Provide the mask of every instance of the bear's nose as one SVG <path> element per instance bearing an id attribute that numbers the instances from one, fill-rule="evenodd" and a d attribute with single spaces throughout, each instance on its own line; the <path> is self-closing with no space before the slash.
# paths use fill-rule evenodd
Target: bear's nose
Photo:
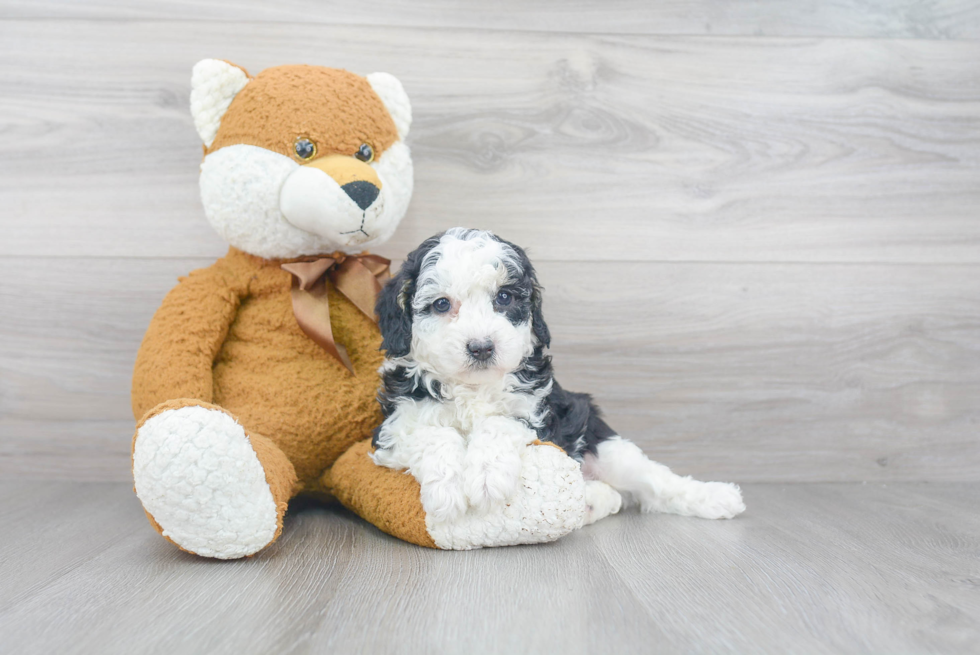
<path id="1" fill-rule="evenodd" d="M 334 154 L 320 157 L 302 165 L 320 170 L 332 178 L 362 211 L 371 206 L 377 199 L 383 184 L 376 171 L 369 165 L 351 156 Z"/>
<path id="2" fill-rule="evenodd" d="M 379 188 L 371 182 L 360 180 L 347 183 L 340 187 L 358 206 L 362 210 L 367 210 L 377 198 L 380 192 Z"/>
<path id="3" fill-rule="evenodd" d="M 467 349 L 471 357 L 476 360 L 482 362 L 491 358 L 494 353 L 494 345 L 492 341 L 488 339 L 486 340 L 472 340 L 468 342 Z"/>

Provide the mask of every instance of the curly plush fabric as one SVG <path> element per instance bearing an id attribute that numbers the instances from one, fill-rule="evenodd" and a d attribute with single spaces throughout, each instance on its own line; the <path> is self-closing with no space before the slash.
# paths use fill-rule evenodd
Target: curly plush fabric
<path id="1" fill-rule="evenodd" d="M 233 100 L 215 139 L 208 149 L 209 153 L 231 144 L 255 145 L 293 158 L 296 137 L 301 134 L 317 144 L 318 155 L 335 154 L 353 155 L 363 143 L 369 143 L 378 156 L 398 140 L 398 130 L 382 101 L 365 78 L 343 70 L 301 65 L 278 67 L 264 71 L 250 80 Z"/>
<path id="2" fill-rule="evenodd" d="M 582 526 L 586 516 L 585 483 L 578 465 L 555 444 L 536 441 L 524 451 L 521 481 L 523 492 L 508 505 L 485 513 L 472 510 L 462 517 L 449 523 L 437 523 L 427 517 L 419 500 L 420 485 L 410 473 L 375 466 L 369 455 L 373 450 L 369 441 L 355 444 L 324 477 L 324 485 L 347 507 L 385 532 L 421 546 L 443 549 L 462 550 L 553 541 Z"/>
<path id="3" fill-rule="evenodd" d="M 212 144 L 220 126 L 222 117 L 237 94 L 248 82 L 249 78 L 247 72 L 241 68 L 220 60 L 207 59 L 200 62 L 194 67 L 192 75 L 192 90 L 190 98 L 191 111 L 198 133 L 207 148 Z"/>
<path id="4" fill-rule="evenodd" d="M 341 503 L 385 532 L 417 545 L 432 548 L 438 547 L 427 531 L 425 513 L 419 499 L 420 486 L 414 477 L 404 472 L 376 466 L 368 455 L 372 450 L 370 441 L 363 441 L 350 448 L 323 477 L 323 484 Z"/>
<path id="5" fill-rule="evenodd" d="M 391 74 L 380 72 L 368 74 L 366 78 L 386 106 L 398 132 L 399 138 L 404 139 L 408 132 L 412 121 L 412 110 L 408 97 L 405 93 L 400 81 Z"/>
<path id="6" fill-rule="evenodd" d="M 297 487 L 293 466 L 270 441 L 256 434 L 248 434 L 236 419 L 216 406 L 191 399 L 164 402 L 150 411 L 138 425 L 133 444 L 133 468 L 135 489 L 152 523 L 169 541 L 190 552 L 220 559 L 231 559 L 253 554 L 278 537 L 288 502 Z"/>
<path id="7" fill-rule="evenodd" d="M 461 518 L 448 523 L 438 523 L 427 517 L 426 528 L 436 546 L 442 549 L 467 550 L 491 546 L 504 546 L 553 541 L 582 526 L 586 516 L 585 483 L 579 465 L 554 444 L 537 441 L 526 449 L 522 456 L 521 483 L 522 490 L 514 500 L 502 508 L 483 513 L 470 510 Z"/>
<path id="8" fill-rule="evenodd" d="M 378 380 L 375 372 L 383 359 L 377 325 L 334 289 L 329 289 L 330 316 L 335 339 L 346 347 L 357 374 L 352 375 L 302 332 L 292 312 L 291 275 L 280 268 L 283 261 L 257 258 L 233 248 L 211 267 L 194 271 L 167 295 L 146 333 L 134 369 L 132 396 L 134 415 L 140 417 L 159 403 L 177 398 L 191 398 L 215 404 L 230 412 L 249 430 L 271 439 L 292 462 L 303 490 L 320 490 L 319 475 L 353 444 L 368 437 L 382 419 L 376 397 Z"/>

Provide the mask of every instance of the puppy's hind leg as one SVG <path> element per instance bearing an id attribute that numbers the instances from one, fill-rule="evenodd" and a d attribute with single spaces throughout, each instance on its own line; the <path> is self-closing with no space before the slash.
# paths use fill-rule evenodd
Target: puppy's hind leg
<path id="1" fill-rule="evenodd" d="M 650 460 L 635 444 L 618 436 L 614 436 L 600 442 L 595 456 L 587 454 L 583 463 L 583 472 L 587 479 L 601 480 L 621 492 L 628 493 L 638 501 L 644 512 L 656 511 L 710 519 L 732 518 L 745 510 L 740 491 L 736 485 L 718 482 L 702 482 L 674 474 L 668 467 Z"/>

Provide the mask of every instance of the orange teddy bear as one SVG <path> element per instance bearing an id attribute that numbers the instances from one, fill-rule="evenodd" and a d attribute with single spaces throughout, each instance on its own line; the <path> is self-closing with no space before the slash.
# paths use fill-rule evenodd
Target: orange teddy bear
<path id="1" fill-rule="evenodd" d="M 398 79 L 381 72 L 362 77 L 342 70 L 310 66 L 280 66 L 251 77 L 244 69 L 220 60 L 203 60 L 194 67 L 190 108 L 205 150 L 200 179 L 202 202 L 211 225 L 231 244 L 227 255 L 211 266 L 188 274 L 166 297 L 149 326 L 136 361 L 131 394 L 138 425 L 132 444 L 135 489 L 154 528 L 178 547 L 200 555 L 225 559 L 252 555 L 273 542 L 281 532 L 288 501 L 301 492 L 335 498 L 384 531 L 419 545 L 442 548 L 469 548 L 553 540 L 582 525 L 585 509 L 581 471 L 561 450 L 544 444 L 529 449 L 524 464 L 525 492 L 508 507 L 491 514 L 468 514 L 451 525 L 435 524 L 421 508 L 418 484 L 411 475 L 376 466 L 369 457 L 371 432 L 380 424 L 377 370 L 383 359 L 373 300 L 388 276 L 388 260 L 362 252 L 389 239 L 406 212 L 413 186 L 412 160 L 404 139 L 411 125 L 411 105 Z"/>

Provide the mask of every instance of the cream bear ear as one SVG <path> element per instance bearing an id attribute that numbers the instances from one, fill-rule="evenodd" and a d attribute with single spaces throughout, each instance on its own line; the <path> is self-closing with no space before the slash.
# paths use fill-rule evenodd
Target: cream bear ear
<path id="1" fill-rule="evenodd" d="M 220 125 L 221 119 L 236 95 L 247 84 L 249 77 L 243 69 L 221 60 L 205 59 L 193 66 L 191 83 L 190 108 L 197 131 L 204 144 L 208 147 L 212 145 Z"/>
<path id="2" fill-rule="evenodd" d="M 365 77 L 375 92 L 382 100 L 395 124 L 400 139 L 404 139 L 408 133 L 412 122 L 412 113 L 410 101 L 400 81 L 391 74 L 380 72 L 375 72 Z"/>

